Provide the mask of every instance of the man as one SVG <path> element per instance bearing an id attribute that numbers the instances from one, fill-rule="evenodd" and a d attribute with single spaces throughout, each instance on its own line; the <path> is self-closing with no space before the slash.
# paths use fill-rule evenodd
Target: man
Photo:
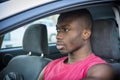
<path id="1" fill-rule="evenodd" d="M 91 77 L 100 78 L 104 79 L 105 77 L 100 74 L 105 75 L 103 69 L 103 65 L 106 66 L 106 70 L 108 68 L 105 64 L 106 64 L 106 62 L 100 58 L 94 55 L 91 49 L 90 40 L 91 31 L 92 23 L 92 19 L 91 15 L 88 10 L 84 9 L 82 9 L 80 10 L 72 11 L 60 14 L 56 27 L 57 31 L 57 49 L 63 54 L 68 54 L 68 56 L 55 60 L 51 62 L 46 66 L 42 72 L 39 77 L 39 80 L 80 80 L 86 77 Z M 97 64 L 101 64 L 101 66 L 96 66 Z M 94 69 L 92 68 L 93 66 L 98 69 Z M 89 76 L 88 74 L 89 71 Z M 96 74 L 98 75 L 93 75 Z M 111 77 L 110 75 L 109 77 Z"/>

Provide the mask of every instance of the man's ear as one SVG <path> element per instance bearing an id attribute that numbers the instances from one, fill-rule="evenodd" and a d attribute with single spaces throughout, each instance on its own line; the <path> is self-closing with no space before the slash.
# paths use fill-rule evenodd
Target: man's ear
<path id="1" fill-rule="evenodd" d="M 91 34 L 91 30 L 85 29 L 84 28 L 82 35 L 83 39 L 85 40 L 89 39 Z"/>

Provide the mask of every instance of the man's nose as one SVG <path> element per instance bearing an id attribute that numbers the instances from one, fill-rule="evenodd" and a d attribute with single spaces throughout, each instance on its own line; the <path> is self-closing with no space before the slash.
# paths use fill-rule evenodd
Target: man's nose
<path id="1" fill-rule="evenodd" d="M 56 36 L 57 41 L 58 40 L 62 40 L 63 38 L 63 33 L 62 32 L 58 32 Z"/>

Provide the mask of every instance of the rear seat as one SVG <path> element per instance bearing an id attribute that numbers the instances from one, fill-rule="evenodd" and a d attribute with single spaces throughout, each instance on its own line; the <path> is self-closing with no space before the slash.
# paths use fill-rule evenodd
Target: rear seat
<path id="1" fill-rule="evenodd" d="M 94 53 L 104 59 L 112 65 L 116 72 L 117 73 L 115 78 L 117 78 L 114 80 L 120 80 L 120 54 L 119 45 L 120 47 L 119 43 L 119 39 L 118 28 L 116 23 L 115 20 L 111 19 L 100 19 L 102 20 L 98 20 L 94 21 L 94 24 L 92 29 L 91 42 L 92 48 Z"/>

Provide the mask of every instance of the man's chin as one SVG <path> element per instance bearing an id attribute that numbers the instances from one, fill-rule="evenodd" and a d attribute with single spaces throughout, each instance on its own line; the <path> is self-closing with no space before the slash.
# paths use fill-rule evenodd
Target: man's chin
<path id="1" fill-rule="evenodd" d="M 59 50 L 61 54 L 68 54 L 69 52 L 61 50 Z"/>

